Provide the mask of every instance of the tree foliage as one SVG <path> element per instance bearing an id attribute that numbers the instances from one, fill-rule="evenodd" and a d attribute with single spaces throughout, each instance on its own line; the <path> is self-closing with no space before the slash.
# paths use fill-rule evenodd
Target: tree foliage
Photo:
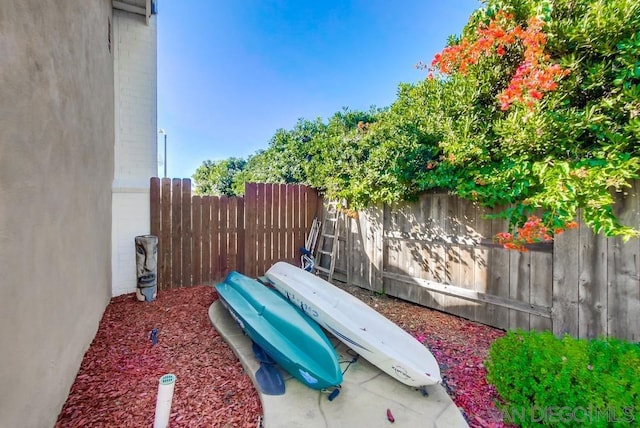
<path id="1" fill-rule="evenodd" d="M 228 196 L 236 196 L 237 194 L 233 186 L 236 175 L 240 173 L 245 167 L 247 163 L 244 159 L 236 158 L 232 157 L 227 159 L 215 161 L 207 160 L 198 168 L 193 176 L 195 187 L 195 193 L 201 195 Z"/>
<path id="2" fill-rule="evenodd" d="M 396 101 L 387 108 L 363 112 L 344 109 L 325 121 L 300 119 L 292 130 L 278 130 L 266 149 L 249 158 L 245 168 L 235 176 L 234 187 L 237 193 L 246 181 L 258 181 L 307 184 L 324 191 L 329 198 L 346 199 L 353 209 L 374 203 L 407 200 L 428 189 L 443 189 L 490 207 L 508 207 L 499 215 L 510 220 L 512 230 L 500 236 L 500 242 L 518 244 L 549 239 L 572 225 L 578 209 L 582 209 L 584 221 L 597 232 L 630 238 L 639 232 L 619 223 L 613 212 L 614 194 L 623 191 L 640 170 L 640 1 L 631 0 L 486 0 L 484 7 L 474 12 L 459 36 L 451 36 L 447 46 L 426 67 L 430 76 L 416 84 L 400 84 Z"/>
<path id="3" fill-rule="evenodd" d="M 543 211 L 543 223 L 552 231 L 560 231 L 574 219 L 577 209 L 583 209 L 583 218 L 596 232 L 603 231 L 608 235 L 637 236 L 638 232 L 619 223 L 613 213 L 613 192 L 621 192 L 640 171 L 637 128 L 640 123 L 640 65 L 637 54 L 640 47 L 640 3 L 630 0 L 525 0 L 493 0 L 472 16 L 462 35 L 462 41 L 478 42 L 501 12 L 510 15 L 511 28 L 518 26 L 525 29 L 535 20 L 541 23 L 537 36 L 545 38 L 544 60 L 567 71 L 543 94 L 530 86 L 524 99 L 515 98 L 505 109 L 503 94 L 511 88 L 514 79 L 527 61 L 524 44 L 494 45 L 489 53 L 478 56 L 477 61 L 462 72 L 459 68 L 439 77 L 444 97 L 439 99 L 440 108 L 451 110 L 458 119 L 439 144 L 444 160 L 441 165 L 464 179 L 452 187 L 460 196 L 476 199 L 489 206 L 512 204 L 503 214 L 515 226 L 522 226 L 535 211 Z M 425 177 L 425 188 L 450 180 L 448 171 L 443 176 L 436 171 L 434 177 Z M 453 40 L 450 46 L 461 45 L 461 40 Z M 467 108 L 462 115 L 456 116 L 455 112 Z"/>

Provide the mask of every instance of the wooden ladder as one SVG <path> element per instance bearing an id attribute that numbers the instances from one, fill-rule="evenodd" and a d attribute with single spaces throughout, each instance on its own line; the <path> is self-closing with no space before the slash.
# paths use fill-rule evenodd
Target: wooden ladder
<path id="1" fill-rule="evenodd" d="M 318 262 L 315 267 L 317 272 L 327 276 L 327 281 L 332 282 L 334 274 L 339 241 L 340 228 L 339 215 L 336 202 L 330 202 L 327 207 L 326 216 L 324 216 L 320 239 L 317 252 L 318 256 Z M 329 267 L 327 268 L 320 266 L 324 255 L 330 259 Z M 329 249 L 325 250 L 326 245 Z"/>

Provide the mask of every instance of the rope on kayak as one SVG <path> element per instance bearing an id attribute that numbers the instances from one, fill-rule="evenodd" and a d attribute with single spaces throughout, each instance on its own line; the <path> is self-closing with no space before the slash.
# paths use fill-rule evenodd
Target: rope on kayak
<path id="1" fill-rule="evenodd" d="M 361 356 L 351 349 L 347 349 L 346 353 L 353 358 L 349 362 L 349 360 L 344 361 L 340 361 L 340 364 L 347 363 L 347 366 L 342 373 L 344 377 L 344 375 L 353 362 L 354 364 L 359 358 Z"/>

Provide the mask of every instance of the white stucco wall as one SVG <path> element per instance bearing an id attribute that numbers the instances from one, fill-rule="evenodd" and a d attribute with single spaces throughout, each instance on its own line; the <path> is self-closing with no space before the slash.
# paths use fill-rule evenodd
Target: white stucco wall
<path id="1" fill-rule="evenodd" d="M 113 18 L 115 100 L 115 154 L 114 177 L 112 189 L 112 295 L 115 296 L 136 291 L 135 253 L 134 236 L 150 234 L 149 213 L 149 179 L 157 173 L 157 17 L 152 16 L 147 27 L 145 17 L 114 9 Z"/>
<path id="2" fill-rule="evenodd" d="M 113 59 L 108 40 L 112 11 L 112 0 L 61 1 L 21 0 L 0 2 L 0 427 L 41 428 L 53 426 L 79 369 L 84 354 L 94 337 L 111 293 L 111 246 L 114 121 Z"/>

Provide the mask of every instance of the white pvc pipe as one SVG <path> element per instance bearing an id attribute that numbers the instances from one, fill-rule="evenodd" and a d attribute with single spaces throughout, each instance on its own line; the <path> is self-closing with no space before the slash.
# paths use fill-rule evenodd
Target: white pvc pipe
<path id="1" fill-rule="evenodd" d="M 166 374 L 159 378 L 158 394 L 157 397 L 155 418 L 153 428 L 167 428 L 169 424 L 169 419 L 173 394 L 175 384 L 177 377 L 173 374 Z"/>

